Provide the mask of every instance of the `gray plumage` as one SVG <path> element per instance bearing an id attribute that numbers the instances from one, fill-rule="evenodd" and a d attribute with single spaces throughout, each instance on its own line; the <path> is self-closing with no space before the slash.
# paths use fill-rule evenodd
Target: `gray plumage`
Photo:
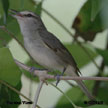
<path id="1" fill-rule="evenodd" d="M 38 16 L 32 12 L 27 11 L 19 12 L 15 12 L 14 10 L 15 15 L 13 15 L 17 20 L 20 26 L 20 28 L 24 38 L 24 43 L 25 47 L 30 54 L 34 59 L 38 63 L 46 68 L 50 69 L 51 70 L 58 70 L 62 72 L 63 72 L 64 68 L 66 68 L 65 72 L 67 75 L 74 76 L 79 76 L 79 70 L 76 63 L 74 59 L 70 53 L 64 46 L 52 33 L 48 32 L 42 21 L 39 16 Z M 94 98 L 88 90 L 84 84 L 81 80 L 76 80 L 80 87 L 83 91 L 90 99 L 94 99 Z"/>
<path id="2" fill-rule="evenodd" d="M 77 67 L 76 63 L 74 59 L 70 53 L 58 39 L 51 33 L 46 30 L 39 29 L 39 34 L 41 38 L 48 47 L 52 49 L 55 53 L 57 55 L 65 62 L 71 65 L 75 66 L 76 70 L 77 68 Z"/>

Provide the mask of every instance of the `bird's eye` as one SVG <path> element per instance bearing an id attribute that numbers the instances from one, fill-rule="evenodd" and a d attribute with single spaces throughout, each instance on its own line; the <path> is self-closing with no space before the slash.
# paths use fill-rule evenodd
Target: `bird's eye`
<path id="1" fill-rule="evenodd" d="M 33 17 L 32 16 L 31 14 L 27 14 L 23 16 L 29 17 Z"/>

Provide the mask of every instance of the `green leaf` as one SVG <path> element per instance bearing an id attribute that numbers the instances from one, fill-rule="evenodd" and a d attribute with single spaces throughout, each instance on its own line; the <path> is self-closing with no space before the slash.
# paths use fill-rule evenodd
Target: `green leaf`
<path id="1" fill-rule="evenodd" d="M 98 3 L 97 5 L 96 2 L 97 4 L 97 0 L 88 0 L 87 1 L 83 6 L 75 19 L 75 20 L 72 27 L 76 30 L 76 36 L 80 36 L 81 37 L 86 41 L 93 41 L 93 40 L 95 37 L 97 33 L 101 32 L 106 29 L 108 28 L 108 21 L 107 23 L 108 15 L 108 8 L 107 3 L 108 5 L 108 0 L 101 0 L 103 1 L 102 4 L 102 6 L 100 6 L 101 4 Z M 92 20 L 91 22 L 91 18 L 93 19 L 94 18 L 93 22 Z M 98 6 L 94 6 L 95 4 Z M 103 7 L 105 8 L 100 8 Z M 100 0 L 98 0 L 99 2 Z M 94 2 L 94 5 L 93 4 Z M 95 10 L 97 11 L 94 11 Z"/>
<path id="2" fill-rule="evenodd" d="M 5 81 L 14 86 L 15 86 L 19 83 L 21 76 L 21 72 L 17 65 L 16 65 L 10 52 L 8 48 L 0 48 L 0 79 Z"/>
<path id="3" fill-rule="evenodd" d="M 108 105 L 108 95 L 107 90 L 108 92 L 108 85 L 107 87 L 108 83 L 107 81 L 105 82 L 101 82 L 100 86 L 99 87 L 97 92 L 98 96 L 98 98 L 102 100 L 103 102 L 104 103 Z M 107 75 L 106 77 L 108 77 Z"/>
<path id="4" fill-rule="evenodd" d="M 108 50 L 104 50 L 100 49 L 97 48 L 96 50 L 103 58 L 106 65 L 108 65 Z"/>
<path id="5" fill-rule="evenodd" d="M 89 106 L 86 104 L 84 104 L 84 101 L 87 100 L 88 100 L 88 99 L 79 87 L 75 86 L 73 87 L 66 92 L 65 94 L 71 99 L 74 104 L 75 102 L 75 105 L 83 107 L 85 106 Z M 56 108 L 74 108 L 72 106 L 67 99 L 63 96 L 62 95 L 57 103 Z M 94 81 L 86 81 L 87 88 L 91 89 L 93 87 Z"/>
<path id="6" fill-rule="evenodd" d="M 39 2 L 36 6 L 36 14 L 40 16 L 41 16 L 42 6 L 43 1 Z"/>
<path id="7" fill-rule="evenodd" d="M 9 16 L 7 20 L 7 27 L 5 27 L 9 30 L 8 31 L 13 33 L 15 37 L 21 41 L 23 43 L 22 35 L 21 34 L 17 21 L 10 16 Z M 2 43 L 9 44 L 7 43 L 11 41 L 11 39 L 13 39 L 11 35 L 10 35 L 6 32 L 4 30 L 0 29 L 0 40 L 4 42 L 1 43 L 0 44 L 2 44 L 2 48 L 3 46 L 3 44 Z M 0 21 L 0 25 L 2 25 L 2 19 L 0 19 L 1 23 Z M 13 25 L 14 25 L 14 26 L 13 27 Z"/>
<path id="8" fill-rule="evenodd" d="M 19 104 L 9 104 L 6 102 L 21 102 L 21 100 L 18 94 L 16 93 L 15 92 L 4 85 L 2 85 L 0 84 L 1 87 L 0 92 L 0 107 L 3 108 L 18 108 Z M 22 84 L 21 86 L 21 82 L 19 82 L 14 88 L 20 91 Z"/>
<path id="9" fill-rule="evenodd" d="M 23 8 L 24 10 L 30 10 L 34 12 L 35 11 L 35 4 L 33 2 L 31 2 L 31 0 L 23 0 Z M 20 6 L 21 6 L 21 3 L 20 3 Z M 19 9 L 21 10 L 19 6 Z M 20 1 L 20 2 L 22 2 Z M 19 1 L 19 0 L 18 0 Z M 15 3 L 15 2 L 14 3 Z"/>
<path id="10" fill-rule="evenodd" d="M 18 10 L 23 11 L 21 9 L 21 5 L 24 9 L 25 10 L 30 10 L 34 12 L 36 8 L 35 9 L 35 5 L 32 1 L 31 3 L 31 0 L 23 0 L 23 7 L 21 3 L 22 3 L 22 0 L 14 0 L 16 1 L 11 0 L 9 1 L 10 3 L 10 9 L 14 9 L 20 11 Z M 7 24 L 6 25 L 8 30 L 15 34 L 16 37 L 22 42 L 23 42 L 22 39 L 23 41 L 21 34 L 18 23 L 17 23 L 16 19 L 12 18 L 14 17 L 8 16 L 7 19 Z M 0 41 L 2 37 L 3 42 L 1 43 L 4 43 L 4 40 L 7 45 L 10 40 L 11 42 L 12 37 L 0 29 Z M 1 7 L 1 3 L 0 6 L 0 13 L 1 11 L 0 15 L 1 15 L 0 22 L 0 26 L 3 25 L 4 25 L 3 20 L 3 14 L 2 10 L 3 11 Z M 3 48 L 3 45 L 2 46 Z"/>
<path id="11" fill-rule="evenodd" d="M 65 45 L 66 47 L 70 52 L 75 59 L 76 62 L 79 68 L 83 67 L 84 66 L 90 62 L 91 62 L 91 60 L 83 50 L 78 44 L 74 43 L 75 44 L 67 44 Z M 89 46 L 86 44 L 84 46 L 88 52 L 89 52 L 93 59 L 94 58 L 97 56 L 96 52 L 85 46 Z"/>
<path id="12" fill-rule="evenodd" d="M 4 11 L 7 17 L 9 6 L 9 0 L 2 0 L 2 3 Z"/>
<path id="13" fill-rule="evenodd" d="M 2 4 L 2 1 L 0 0 L 0 14 L 1 16 L 5 13 L 4 12 Z"/>
<path id="14" fill-rule="evenodd" d="M 34 11 L 35 10 L 35 4 L 33 2 L 31 2 L 31 0 L 23 0 L 23 6 L 22 6 L 22 1 L 21 0 L 15 0 L 14 2 L 13 0 L 10 0 L 10 9 L 20 10 L 21 11 L 21 9 L 24 9 L 24 10 L 31 10 L 31 11 Z M 23 7 L 23 8 L 22 8 Z"/>
<path id="15" fill-rule="evenodd" d="M 91 13 L 91 21 L 93 21 L 96 17 L 98 13 L 99 13 L 102 8 L 102 1 L 104 0 L 91 0 L 92 4 Z"/>
<path id="16" fill-rule="evenodd" d="M 9 0 L 2 0 L 2 3 L 5 14 L 4 15 L 4 22 L 6 25 L 6 21 L 8 14 L 9 4 Z"/>
<path id="17" fill-rule="evenodd" d="M 39 82 L 39 78 L 38 77 L 34 77 L 31 73 L 23 69 L 22 70 L 22 71 L 26 77 L 33 80 L 34 81 Z M 25 64 L 28 66 L 33 67 L 35 67 L 41 69 L 43 68 L 40 66 L 36 63 L 34 63 L 30 58 Z"/>

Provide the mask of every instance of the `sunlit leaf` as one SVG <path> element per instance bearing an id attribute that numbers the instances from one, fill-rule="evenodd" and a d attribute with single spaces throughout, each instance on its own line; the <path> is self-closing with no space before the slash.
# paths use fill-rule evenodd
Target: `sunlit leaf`
<path id="1" fill-rule="evenodd" d="M 104 50 L 100 49 L 97 48 L 96 50 L 104 59 L 105 64 L 108 65 L 108 50 Z"/>
<path id="2" fill-rule="evenodd" d="M 98 98 L 102 101 L 104 102 L 102 103 L 108 104 L 108 97 L 107 99 L 108 95 L 107 93 L 108 89 L 108 86 L 107 88 L 108 82 L 101 82 L 101 83 L 97 92 L 98 96 Z M 106 77 L 108 77 L 107 75 Z"/>
<path id="3" fill-rule="evenodd" d="M 6 24 L 7 15 L 8 15 L 9 4 L 9 0 L 2 0 L 2 3 L 5 15 L 4 13 L 4 23 Z"/>
<path id="4" fill-rule="evenodd" d="M 23 41 L 19 27 L 19 25 L 17 23 L 16 19 L 12 18 L 14 17 L 8 16 L 7 21 L 7 22 L 6 26 L 8 30 L 15 34 L 16 37 L 22 42 L 23 42 L 22 39 Z M 23 2 L 24 3 L 23 6 L 24 10 L 35 11 L 36 7 L 35 9 L 35 5 L 32 1 L 31 3 L 31 0 L 23 0 Z M 10 0 L 10 9 L 14 9 L 18 11 L 24 11 L 22 10 L 21 9 L 21 3 L 22 1 L 20 0 L 14 0 L 16 1 Z M 9 33 L 6 33 L 0 29 L 0 40 L 1 38 L 7 43 L 13 38 L 9 35 L 7 34 Z M 0 26 L 4 25 L 3 20 L 3 14 L 0 13 L 1 15 L 0 22 Z M 0 12 L 3 12 L 1 10 L 3 9 L 0 7 Z M 0 5 L 1 7 L 1 3 Z"/>
<path id="5" fill-rule="evenodd" d="M 93 21 L 102 8 L 102 0 L 91 0 L 92 5 L 91 8 L 92 6 L 91 11 L 91 21 Z"/>
<path id="6" fill-rule="evenodd" d="M 0 79 L 5 81 L 14 86 L 16 86 L 20 80 L 21 76 L 21 72 L 17 65 L 16 65 L 10 52 L 8 48 L 0 48 Z"/>
<path id="7" fill-rule="evenodd" d="M 42 4 L 43 2 L 42 1 L 40 2 L 36 5 L 36 15 L 37 13 L 40 17 L 42 9 Z"/>
<path id="8" fill-rule="evenodd" d="M 87 0 L 87 1 L 83 6 L 75 19 L 75 20 L 72 27 L 76 30 L 76 36 L 80 36 L 81 37 L 86 41 L 92 41 L 95 37 L 97 33 L 101 32 L 106 29 L 108 28 L 108 22 L 107 24 L 108 15 L 108 11 L 103 11 L 106 10 L 107 10 L 107 5 L 105 4 L 108 4 L 108 0 L 102 0 L 103 2 L 102 7 L 100 3 L 99 5 L 99 1 L 102 2 L 99 0 L 98 1 L 98 2 L 97 6 L 94 6 L 95 5 L 97 0 Z M 91 22 L 91 18 L 93 19 Z M 105 8 L 100 8 L 103 7 Z M 94 5 L 93 4 L 94 2 Z"/>

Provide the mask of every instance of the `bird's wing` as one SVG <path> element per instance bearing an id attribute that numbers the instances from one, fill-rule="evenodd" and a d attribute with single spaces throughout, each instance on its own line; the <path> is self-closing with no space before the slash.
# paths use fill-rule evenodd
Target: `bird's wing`
<path id="1" fill-rule="evenodd" d="M 51 33 L 45 30 L 39 30 L 40 37 L 41 37 L 45 44 L 59 56 L 62 60 L 71 65 L 77 68 L 77 67 L 76 63 L 74 59 L 70 53 L 58 39 Z"/>

